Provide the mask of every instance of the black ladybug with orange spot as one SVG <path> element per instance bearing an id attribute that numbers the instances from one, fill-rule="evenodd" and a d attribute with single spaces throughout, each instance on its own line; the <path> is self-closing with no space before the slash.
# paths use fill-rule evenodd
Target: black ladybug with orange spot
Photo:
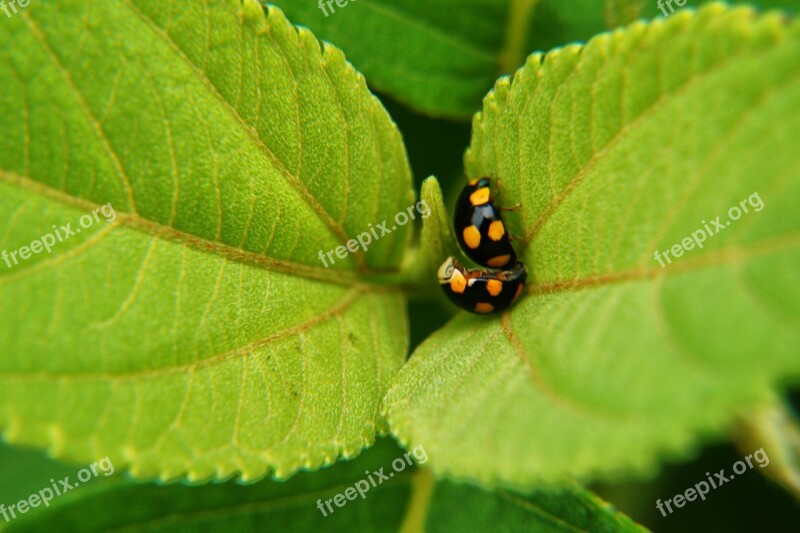
<path id="1" fill-rule="evenodd" d="M 455 206 L 454 223 L 456 235 L 460 246 L 467 256 L 478 264 L 490 268 L 505 268 L 516 263 L 516 254 L 500 214 L 500 210 L 493 203 L 491 196 L 491 183 L 489 178 L 479 178 L 469 182 L 462 191 Z"/>
<path id="2" fill-rule="evenodd" d="M 438 280 L 443 290 L 450 300 L 459 307 L 470 312 L 480 314 L 487 314 L 501 311 L 506 309 L 519 298 L 524 289 L 527 273 L 522 263 L 518 262 L 513 265 L 507 270 L 496 272 L 478 269 L 465 269 L 454 257 L 449 257 L 440 267 L 438 273 Z"/>
<path id="3" fill-rule="evenodd" d="M 517 261 L 517 256 L 500 215 L 500 209 L 494 205 L 491 193 L 491 179 L 479 178 L 469 182 L 462 191 L 455 207 L 454 224 L 459 244 L 469 258 L 482 266 L 502 270 L 466 269 L 454 257 L 449 257 L 439 268 L 438 281 L 448 298 L 459 307 L 472 313 L 487 314 L 503 311 L 511 306 L 523 293 L 528 273 L 522 263 Z"/>

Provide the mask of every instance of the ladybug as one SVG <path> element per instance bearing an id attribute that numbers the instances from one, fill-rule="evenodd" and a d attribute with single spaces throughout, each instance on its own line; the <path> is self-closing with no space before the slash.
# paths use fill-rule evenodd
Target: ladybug
<path id="1" fill-rule="evenodd" d="M 490 188 L 491 182 L 489 178 L 479 178 L 469 182 L 461 192 L 455 205 L 454 224 L 456 236 L 460 246 L 467 256 L 481 266 L 492 268 L 503 268 L 508 267 L 516 262 L 516 254 L 501 217 L 499 208 L 495 207 L 492 201 Z"/>
<path id="2" fill-rule="evenodd" d="M 516 261 L 510 269 L 497 272 L 492 272 L 480 269 L 467 270 L 453 257 L 449 257 L 438 269 L 438 281 L 444 292 L 455 305 L 470 312 L 480 314 L 487 314 L 502 311 L 508 308 L 519 298 L 523 291 L 527 276 L 527 272 L 522 263 Z"/>

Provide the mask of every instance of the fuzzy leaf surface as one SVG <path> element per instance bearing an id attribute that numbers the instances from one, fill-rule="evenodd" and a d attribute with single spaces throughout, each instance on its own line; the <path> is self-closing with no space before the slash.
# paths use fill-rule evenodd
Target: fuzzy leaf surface
<path id="1" fill-rule="evenodd" d="M 468 176 L 502 177 L 499 205 L 522 204 L 505 218 L 529 272 L 529 293 L 509 312 L 491 318 L 461 314 L 417 349 L 390 389 L 384 408 L 393 432 L 409 445 L 423 444 L 436 471 L 485 483 L 529 487 L 540 482 L 651 472 L 665 455 L 686 457 L 704 436 L 721 435 L 740 411 L 769 403 L 773 386 L 800 377 L 800 153 L 796 148 L 800 128 L 800 25 L 777 15 L 758 16 L 750 9 L 712 5 L 695 13 L 687 12 L 597 37 L 583 47 L 573 46 L 531 58 L 513 79 L 500 79 L 473 123 L 473 140 L 466 158 Z M 674 248 L 707 224 L 711 229 L 701 247 Z"/>
<path id="2" fill-rule="evenodd" d="M 78 233 L 19 263 L 0 266 L 0 427 L 8 442 L 48 448 L 55 456 L 87 464 L 107 455 L 119 470 L 127 466 L 135 476 L 202 480 L 240 473 L 247 480 L 270 472 L 282 477 L 356 453 L 385 429 L 378 410 L 389 379 L 403 362 L 408 337 L 403 295 L 365 281 L 368 275 L 397 271 L 410 234 L 405 226 L 326 268 L 317 257 L 412 203 L 411 176 L 399 132 L 340 51 L 291 25 L 277 8 L 266 13 L 255 0 L 213 0 L 175 3 L 156 0 L 37 1 L 3 24 L 0 109 L 0 248 L 11 252 L 69 223 Z M 92 211 L 107 206 L 94 221 Z"/>

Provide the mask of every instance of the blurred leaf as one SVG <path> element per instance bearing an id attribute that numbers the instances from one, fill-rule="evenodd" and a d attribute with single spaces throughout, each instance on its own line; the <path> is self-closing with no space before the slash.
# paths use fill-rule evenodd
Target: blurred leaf
<path id="1" fill-rule="evenodd" d="M 644 6 L 645 0 L 605 0 L 605 20 L 607 28 L 613 28 L 630 23 L 640 17 Z"/>
<path id="2" fill-rule="evenodd" d="M 420 190 L 423 180 L 432 175 L 436 176 L 442 186 L 446 189 L 447 185 L 456 181 L 461 185 L 463 181 L 463 159 L 465 147 L 468 146 L 471 133 L 471 124 L 462 122 L 454 122 L 448 119 L 434 118 L 416 113 L 388 97 L 384 97 L 381 101 L 401 132 L 408 156 L 409 162 L 414 174 L 414 190 Z"/>
<path id="3" fill-rule="evenodd" d="M 549 490 L 537 490 L 525 497 L 501 490 L 491 493 L 471 486 L 440 482 L 436 486 L 429 513 L 426 531 L 431 533 L 460 531 L 515 532 L 571 532 L 582 531 L 600 533 L 646 531 L 608 504 L 584 489 L 578 487 Z"/>
<path id="4" fill-rule="evenodd" d="M 727 4 L 738 5 L 746 5 L 758 9 L 759 11 L 782 10 L 792 14 L 797 13 L 800 8 L 800 0 L 727 0 Z M 643 3 L 642 15 L 648 18 L 660 17 L 667 16 L 674 14 L 666 0 L 662 0 L 663 11 L 657 0 L 651 0 Z M 675 12 L 681 9 L 696 9 L 706 4 L 715 2 L 717 0 L 687 0 L 682 8 L 672 0 L 671 5 Z"/>
<path id="5" fill-rule="evenodd" d="M 284 483 L 268 480 L 245 486 L 232 482 L 194 487 L 178 484 L 164 486 L 131 483 L 110 488 L 104 492 L 55 499 L 53 507 L 36 509 L 10 523 L 9 532 L 70 530 L 89 532 L 125 529 L 155 531 L 258 531 L 284 529 L 290 524 L 293 531 L 396 531 L 400 530 L 453 531 L 641 531 L 635 524 L 590 493 L 578 488 L 538 491 L 526 498 L 505 492 L 492 494 L 473 487 L 444 482 L 436 484 L 429 473 L 408 465 L 404 452 L 387 439 L 357 458 L 314 473 L 301 473 Z M 416 457 L 424 461 L 424 453 L 407 452 L 413 463 Z M 336 507 L 337 494 L 344 495 L 337 500 L 344 506 Z"/>
<path id="6" fill-rule="evenodd" d="M 323 3 L 324 11 L 315 0 L 275 0 L 292 22 L 308 26 L 317 35 L 343 49 L 354 66 L 365 75 L 371 85 L 416 109 L 437 116 L 467 118 L 479 109 L 481 100 L 501 71 L 501 60 L 506 54 L 506 44 L 518 38 L 515 32 L 508 33 L 509 21 L 528 17 L 526 10 L 517 11 L 517 5 L 525 6 L 530 0 L 361 0 L 351 0 L 341 8 L 333 0 Z M 511 68 L 516 68 L 523 56 Z M 527 31 L 524 24 L 519 30 Z"/>
<path id="7" fill-rule="evenodd" d="M 403 296 L 364 281 L 366 275 L 396 272 L 410 235 L 408 225 L 325 269 L 318 256 L 412 203 L 411 178 L 398 130 L 340 51 L 291 26 L 277 8 L 265 15 L 256 0 L 167 3 L 156 0 L 37 2 L 3 23 L 0 110 L 0 217 L 3 221 L 0 248 L 12 251 L 66 223 L 83 232 L 12 268 L 0 268 L 0 426 L 9 442 L 47 447 L 53 455 L 86 464 L 106 455 L 120 469 L 128 465 L 135 476 L 223 478 L 239 471 L 248 480 L 272 471 L 281 477 L 355 454 L 385 428 L 378 411 L 387 383 L 405 359 L 408 337 Z M 81 226 L 80 218 L 108 202 L 117 214 Z"/>
<path id="8" fill-rule="evenodd" d="M 388 393 L 384 411 L 395 434 L 405 443 L 424 443 L 434 470 L 491 484 L 527 487 L 542 481 L 559 481 L 566 474 L 584 478 L 651 471 L 664 455 L 685 456 L 702 435 L 722 434 L 741 410 L 768 403 L 776 379 L 800 376 L 800 221 L 796 215 L 800 198 L 800 114 L 800 27 L 777 16 L 756 17 L 752 11 L 715 6 L 593 39 L 585 48 L 571 47 L 532 58 L 513 80 L 501 79 L 473 124 L 473 141 L 467 156 L 467 175 L 501 177 L 500 205 L 522 204 L 522 209 L 506 216 L 510 233 L 527 237 L 518 250 L 530 271 L 530 293 L 509 312 L 493 318 L 460 315 L 416 350 Z M 661 268 L 653 253 L 672 249 L 719 214 L 725 230 Z M 729 209 L 743 201 L 750 211 L 726 227 Z"/>
<path id="9" fill-rule="evenodd" d="M 771 405 L 756 410 L 743 417 L 738 428 L 737 443 L 740 450 L 745 456 L 760 448 L 764 450 L 769 462 L 763 470 L 764 474 L 777 482 L 800 500 L 800 422 L 794 412 L 780 398 L 775 398 Z"/>
<path id="10" fill-rule="evenodd" d="M 176 483 L 166 485 L 131 483 L 87 496 L 74 492 L 54 500 L 55 505 L 48 509 L 38 508 L 10 523 L 9 531 L 76 531 L 89 532 L 127 529 L 141 531 L 230 531 L 247 532 L 282 530 L 290 523 L 293 531 L 395 531 L 403 516 L 409 496 L 413 469 L 407 468 L 390 479 L 364 491 L 364 499 L 359 494 L 340 508 L 331 501 L 332 514 L 325 506 L 325 500 L 331 499 L 367 476 L 382 467 L 384 475 L 392 471 L 391 462 L 399 457 L 405 465 L 404 452 L 387 438 L 354 460 L 341 462 L 332 467 L 312 473 L 303 472 L 284 482 L 270 480 L 244 485 L 232 481 L 193 487 Z M 318 507 L 318 500 L 322 500 L 324 516 Z M 65 500 L 72 493 L 75 497 Z"/>
<path id="11" fill-rule="evenodd" d="M 0 504 L 7 504 L 18 501 L 48 485 L 48 480 L 52 478 L 62 479 L 65 475 L 74 475 L 77 469 L 72 466 L 68 466 L 49 458 L 41 450 L 23 449 L 0 443 Z M 0 519 L 0 531 L 4 521 Z M 79 469 L 86 465 L 80 465 Z"/>
<path id="12" fill-rule="evenodd" d="M 682 9 L 695 9 L 705 4 L 712 3 L 716 0 L 686 0 L 683 7 L 678 6 L 674 0 L 669 3 L 665 0 L 661 2 L 661 9 L 657 0 L 571 0 L 567 2 L 560 0 L 542 0 L 537 3 L 528 36 L 528 47 L 530 51 L 545 51 L 577 42 L 584 43 L 597 34 L 625 25 L 637 19 L 650 19 L 658 17 L 670 16 Z M 791 13 L 796 13 L 800 7 L 800 0 L 728 0 L 729 4 L 751 5 L 760 10 L 783 9 Z"/>
<path id="13" fill-rule="evenodd" d="M 535 6 L 528 36 L 528 52 L 545 51 L 576 42 L 585 42 L 595 35 L 606 30 L 607 19 L 609 12 L 605 0 L 570 0 L 566 2 L 562 0 L 540 0 Z"/>
<path id="14" fill-rule="evenodd" d="M 780 532 L 794 531 L 796 524 L 800 523 L 800 506 L 790 493 L 762 475 L 770 468 L 760 468 L 757 460 L 752 461 L 754 467 L 717 490 L 712 490 L 703 502 L 700 498 L 681 508 L 672 507 L 672 513 L 665 509 L 666 517 L 654 505 L 658 499 L 664 501 L 678 494 L 685 494 L 686 490 L 723 469 L 726 476 L 732 473 L 733 465 L 759 449 L 748 447 L 746 453 L 741 452 L 728 443 L 713 443 L 698 449 L 690 462 L 665 462 L 655 478 L 634 480 L 627 479 L 622 483 L 593 483 L 591 490 L 607 501 L 613 502 L 616 507 L 632 519 L 657 531 L 689 532 L 710 531 L 749 533 L 753 531 Z M 772 450 L 765 448 L 771 459 Z"/>

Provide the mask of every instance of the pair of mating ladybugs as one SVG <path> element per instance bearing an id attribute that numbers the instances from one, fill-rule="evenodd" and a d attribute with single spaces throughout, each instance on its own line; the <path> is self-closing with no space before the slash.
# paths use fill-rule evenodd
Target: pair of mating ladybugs
<path id="1" fill-rule="evenodd" d="M 455 206 L 454 225 L 458 241 L 462 249 L 470 259 L 483 266 L 503 270 L 493 271 L 478 269 L 465 269 L 452 255 L 441 265 L 438 272 L 439 283 L 448 298 L 458 306 L 473 313 L 486 314 L 504 310 L 517 300 L 523 291 L 527 273 L 522 263 L 516 260 L 516 254 L 500 214 L 500 209 L 492 203 L 490 178 L 480 178 L 469 182 L 460 195 Z"/>

